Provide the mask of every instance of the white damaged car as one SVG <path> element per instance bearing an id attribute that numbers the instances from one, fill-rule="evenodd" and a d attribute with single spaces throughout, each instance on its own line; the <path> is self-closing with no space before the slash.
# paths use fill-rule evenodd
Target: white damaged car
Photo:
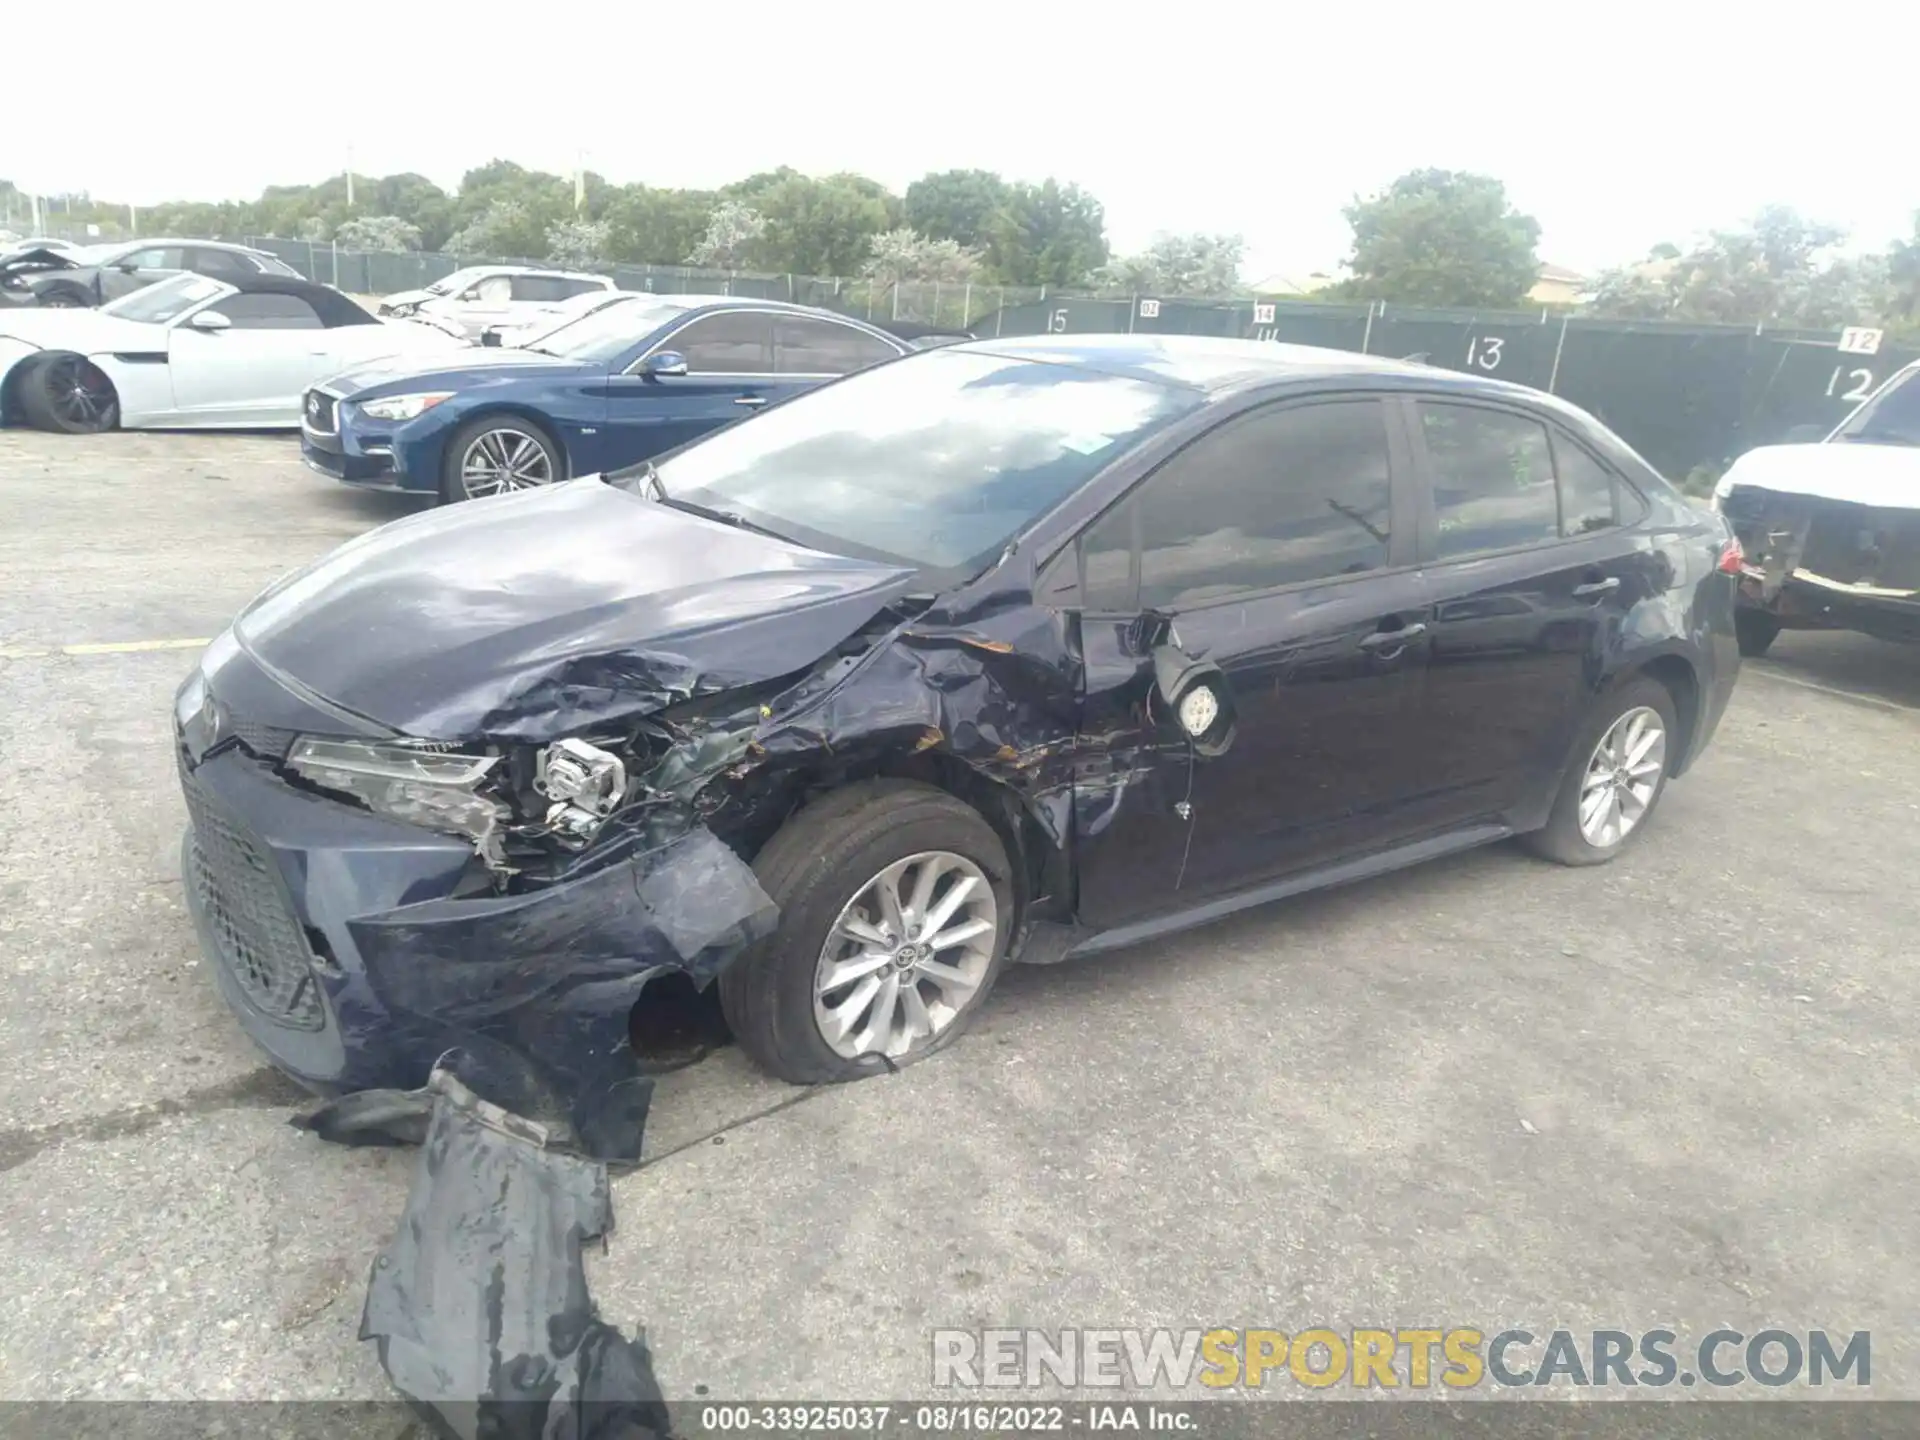
<path id="1" fill-rule="evenodd" d="M 471 348 L 468 341 L 411 321 L 382 322 L 336 290 L 296 277 L 261 275 L 220 279 L 188 274 L 151 285 L 99 309 L 28 308 L 0 311 L 0 423 L 25 424 L 63 433 L 93 433 L 117 428 L 225 428 L 298 429 L 304 392 L 318 381 L 368 361 L 396 355 Z"/>
<path id="2" fill-rule="evenodd" d="M 1920 362 L 1894 374 L 1827 437 L 1818 443 L 1763 446 L 1741 455 L 1716 485 L 1713 505 L 1731 522 L 1745 554 L 1735 622 L 1743 655 L 1763 654 L 1783 628 L 1844 628 L 1895 641 L 1920 641 Z"/>

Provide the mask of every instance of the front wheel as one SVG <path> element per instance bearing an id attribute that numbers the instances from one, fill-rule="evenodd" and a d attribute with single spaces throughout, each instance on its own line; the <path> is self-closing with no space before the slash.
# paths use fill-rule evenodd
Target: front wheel
<path id="1" fill-rule="evenodd" d="M 55 355 L 40 361 L 19 383 L 18 402 L 24 418 L 38 429 L 69 434 L 93 434 L 113 430 L 119 423 L 118 395 L 110 379 L 93 363 L 80 355 Z"/>
<path id="2" fill-rule="evenodd" d="M 755 871 L 782 914 L 777 932 L 742 955 L 719 979 L 723 1011 L 741 1047 L 761 1068 L 795 1084 L 846 1081 L 920 1059 L 954 1041 L 974 1019 L 1002 968 L 1016 917 L 1007 854 L 991 826 L 966 803 L 931 787 L 897 780 L 855 784 L 801 811 L 756 857 Z"/>
<path id="3" fill-rule="evenodd" d="M 1669 765 L 1678 754 L 1674 704 L 1665 685 L 1644 676 L 1601 698 L 1576 741 L 1569 766 L 1546 826 L 1525 840 L 1539 854 L 1569 866 L 1590 865 L 1611 861 L 1644 826 L 1664 792 Z"/>
<path id="4" fill-rule="evenodd" d="M 449 503 L 545 486 L 565 477 L 565 463 L 560 449 L 540 426 L 516 416 L 498 415 L 479 418 L 462 427 L 451 439 L 444 454 L 441 499 Z"/>

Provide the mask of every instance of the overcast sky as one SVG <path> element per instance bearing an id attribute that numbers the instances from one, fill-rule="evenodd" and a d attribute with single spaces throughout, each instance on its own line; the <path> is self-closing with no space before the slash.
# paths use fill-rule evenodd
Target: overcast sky
<path id="1" fill-rule="evenodd" d="M 1241 232 L 1249 241 L 1248 278 L 1332 268 L 1348 248 L 1340 207 L 1405 170 L 1428 165 L 1490 172 L 1543 227 L 1542 259 L 1585 270 L 1640 257 L 1651 244 L 1734 223 L 1771 200 L 1850 228 L 1861 246 L 1908 234 L 1920 196 L 1911 64 L 1920 47 L 1920 4 L 1555 3 L 1353 4 L 1306 13 L 1294 5 L 986 0 L 964 6 L 734 0 L 706 7 L 595 3 L 437 6 L 336 0 L 250 12 L 245 25 L 113 22 L 111 1 L 93 9 L 83 56 L 5 68 L 0 176 L 37 191 L 82 190 L 141 203 L 177 198 L 252 198 L 267 184 L 311 182 L 353 164 L 363 174 L 413 169 L 451 187 L 466 168 L 495 157 L 567 172 L 579 159 L 614 182 L 709 187 L 784 163 L 810 173 L 857 170 L 898 189 L 926 171 L 961 166 L 1077 181 L 1103 200 L 1116 249 L 1138 249 L 1159 229 Z"/>

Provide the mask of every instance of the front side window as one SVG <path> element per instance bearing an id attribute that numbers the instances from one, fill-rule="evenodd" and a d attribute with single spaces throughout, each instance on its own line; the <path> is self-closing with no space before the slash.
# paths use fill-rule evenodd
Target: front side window
<path id="1" fill-rule="evenodd" d="M 1001 553 L 1008 541 L 1154 432 L 1203 403 L 1198 392 L 1142 378 L 961 350 L 934 350 L 851 375 L 707 437 L 658 464 L 658 479 L 670 497 L 732 512 L 814 548 L 910 564 L 937 584 L 964 578 Z M 624 486 L 645 494 L 647 482 L 639 471 L 615 477 Z"/>
<path id="2" fill-rule="evenodd" d="M 472 298 L 481 303 L 505 303 L 513 297 L 513 278 L 506 276 L 493 276 L 479 282 L 472 290 Z"/>
<path id="3" fill-rule="evenodd" d="M 1433 506 L 1437 523 L 1436 558 L 1446 560 L 1556 540 L 1560 535 L 1560 514 L 1547 430 L 1541 422 L 1512 413 L 1442 402 L 1420 401 L 1417 409 L 1431 467 Z"/>
<path id="4" fill-rule="evenodd" d="M 1179 453 L 1089 531 L 1082 543 L 1089 607 L 1096 610 L 1178 609 L 1254 591 L 1363 573 L 1389 563 L 1391 479 L 1385 409 L 1375 400 L 1322 402 L 1261 411 L 1234 421 L 1202 437 Z M 1138 546 L 1138 595 L 1132 594 L 1131 561 Z"/>
<path id="5" fill-rule="evenodd" d="M 151 247 L 130 253 L 113 262 L 116 266 L 144 270 L 152 269 L 179 270 L 186 268 L 183 249 L 179 247 Z"/>
<path id="6" fill-rule="evenodd" d="M 233 329 L 310 330 L 324 328 L 320 315 L 306 299 L 293 295 L 249 293 L 233 295 L 209 308 L 227 316 Z"/>
<path id="7" fill-rule="evenodd" d="M 784 374 L 821 375 L 843 375 L 898 355 L 896 348 L 850 325 L 810 317 L 782 316 L 775 319 L 776 370 Z"/>
<path id="8" fill-rule="evenodd" d="M 690 374 L 751 374 L 764 375 L 773 373 L 772 316 L 762 312 L 719 313 L 696 320 L 667 340 L 666 348 L 684 355 Z"/>

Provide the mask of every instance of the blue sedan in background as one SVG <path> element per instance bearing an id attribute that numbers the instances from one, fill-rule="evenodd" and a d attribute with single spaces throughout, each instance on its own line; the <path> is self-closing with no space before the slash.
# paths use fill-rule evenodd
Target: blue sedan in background
<path id="1" fill-rule="evenodd" d="M 639 294 L 505 347 L 443 354 L 430 361 L 397 357 L 342 373 L 309 390 L 303 399 L 302 452 L 309 467 L 350 484 L 437 496 L 449 502 L 540 486 L 576 475 L 611 469 L 662 453 L 803 389 L 908 352 L 914 346 L 873 326 L 832 312 L 778 302 L 710 296 Z"/>

